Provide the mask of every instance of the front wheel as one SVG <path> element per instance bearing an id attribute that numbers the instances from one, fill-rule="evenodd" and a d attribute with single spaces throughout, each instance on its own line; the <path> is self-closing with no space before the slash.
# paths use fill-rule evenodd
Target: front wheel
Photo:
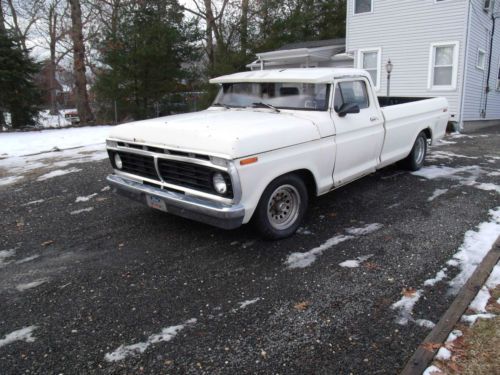
<path id="1" fill-rule="evenodd" d="M 421 132 L 417 137 L 411 152 L 407 158 L 405 159 L 405 163 L 407 168 L 412 171 L 417 171 L 423 167 L 427 152 L 427 138 L 425 132 Z"/>
<path id="2" fill-rule="evenodd" d="M 289 174 L 279 177 L 269 184 L 262 195 L 256 210 L 254 219 L 258 230 L 266 239 L 276 240 L 288 237 L 295 233 L 301 223 L 306 211 L 308 204 L 308 194 L 307 189 L 302 179 L 296 175 Z"/>

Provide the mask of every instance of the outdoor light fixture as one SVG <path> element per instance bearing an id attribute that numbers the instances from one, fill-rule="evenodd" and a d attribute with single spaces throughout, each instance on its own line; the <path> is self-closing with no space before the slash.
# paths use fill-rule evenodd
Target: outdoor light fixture
<path id="1" fill-rule="evenodd" d="M 391 96 L 390 95 L 390 82 L 391 74 L 393 70 L 394 66 L 390 59 L 389 59 L 386 65 L 387 79 L 387 97 Z"/>

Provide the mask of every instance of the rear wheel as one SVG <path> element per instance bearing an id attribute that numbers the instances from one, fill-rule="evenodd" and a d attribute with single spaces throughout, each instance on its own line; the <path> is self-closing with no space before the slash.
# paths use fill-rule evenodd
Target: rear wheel
<path id="1" fill-rule="evenodd" d="M 308 196 L 307 189 L 302 179 L 295 174 L 290 174 L 279 177 L 269 184 L 262 195 L 256 210 L 254 219 L 258 230 L 265 237 L 272 240 L 282 239 L 291 236 L 297 230 L 301 223 L 307 208 L 308 202 Z"/>
<path id="2" fill-rule="evenodd" d="M 411 152 L 405 160 L 406 167 L 412 171 L 417 171 L 423 167 L 427 152 L 427 138 L 425 132 L 421 132 L 417 137 Z"/>

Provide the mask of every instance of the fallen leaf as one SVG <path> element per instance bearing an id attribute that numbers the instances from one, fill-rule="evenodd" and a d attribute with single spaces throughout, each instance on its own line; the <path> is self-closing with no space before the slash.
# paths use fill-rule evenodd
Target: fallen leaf
<path id="1" fill-rule="evenodd" d="M 371 262 L 365 262 L 364 264 L 363 262 L 363 267 L 364 267 L 369 270 L 375 270 L 380 268 L 378 264 Z"/>
<path id="2" fill-rule="evenodd" d="M 43 246 L 45 247 L 50 245 L 54 243 L 54 240 L 49 240 L 44 242 L 40 245 Z"/>
<path id="3" fill-rule="evenodd" d="M 437 350 L 443 346 L 439 343 L 428 342 L 421 345 L 424 350 L 432 352 Z"/>
<path id="4" fill-rule="evenodd" d="M 97 202 L 101 202 L 109 199 L 105 197 L 99 197 L 97 198 L 96 199 Z"/>
<path id="5" fill-rule="evenodd" d="M 310 302 L 308 301 L 304 301 L 299 303 L 298 303 L 295 305 L 294 306 L 295 309 L 299 311 L 304 311 L 308 309 L 310 305 Z"/>
<path id="6" fill-rule="evenodd" d="M 405 297 L 414 297 L 416 293 L 416 289 L 414 288 L 403 288 L 402 293 Z"/>

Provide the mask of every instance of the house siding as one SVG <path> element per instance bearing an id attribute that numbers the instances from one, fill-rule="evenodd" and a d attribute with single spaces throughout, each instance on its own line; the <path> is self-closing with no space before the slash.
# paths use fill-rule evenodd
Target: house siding
<path id="1" fill-rule="evenodd" d="M 463 85 L 467 22 L 467 14 L 468 0 L 451 0 L 439 2 L 432 0 L 373 0 L 373 12 L 353 15 L 354 0 L 348 0 L 347 13 L 347 30 L 346 47 L 348 52 L 353 54 L 355 59 L 354 65 L 358 67 L 358 50 L 363 49 L 381 48 L 380 86 L 377 94 L 383 97 L 387 93 L 387 74 L 385 70 L 385 64 L 390 59 L 394 66 L 391 77 L 390 96 L 412 96 L 423 97 L 446 96 L 449 102 L 452 121 L 459 121 Z M 458 65 L 456 88 L 452 90 L 432 90 L 428 88 L 430 55 L 431 51 L 431 43 L 454 42 L 459 42 Z"/>
<path id="2" fill-rule="evenodd" d="M 485 90 L 487 78 L 492 26 L 491 14 L 483 11 L 483 0 L 471 0 L 470 5 L 470 24 L 468 40 L 468 54 L 466 64 L 466 87 L 464 95 L 463 116 L 463 121 L 487 120 L 500 119 L 500 91 L 496 91 L 498 73 L 500 61 L 500 18 L 496 22 L 496 29 L 493 44 L 491 64 L 490 85 L 491 90 L 488 95 L 487 102 Z M 477 67 L 478 52 L 479 48 L 486 52 L 485 59 L 485 67 L 483 71 Z M 494 12 L 500 12 L 500 4 L 497 0 Z M 481 117 L 481 112 L 486 108 L 485 117 Z"/>

